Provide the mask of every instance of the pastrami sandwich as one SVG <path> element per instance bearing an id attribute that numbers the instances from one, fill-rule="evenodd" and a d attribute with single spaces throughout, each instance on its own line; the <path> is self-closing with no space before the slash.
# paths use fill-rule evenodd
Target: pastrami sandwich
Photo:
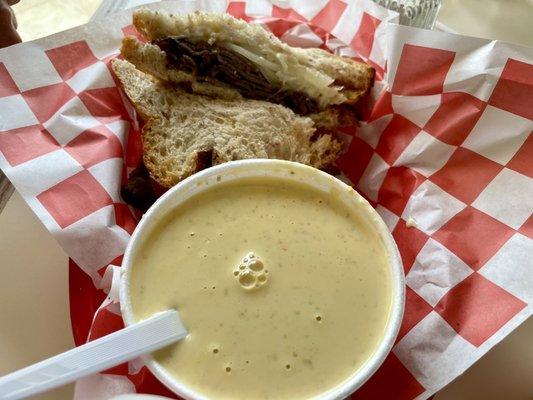
<path id="1" fill-rule="evenodd" d="M 343 146 L 332 135 L 337 126 L 355 122 L 347 111 L 369 90 L 373 77 L 373 68 L 348 58 L 336 56 L 320 49 L 302 49 L 288 46 L 258 24 L 247 23 L 225 14 L 195 13 L 181 16 L 159 13 L 143 9 L 134 13 L 134 25 L 148 42 L 129 37 L 124 39 L 121 53 L 125 60 L 113 60 L 113 69 L 123 89 L 145 123 L 142 132 L 143 160 L 150 177 L 164 188 L 168 188 L 199 170 L 228 161 L 251 158 L 272 158 L 290 160 L 325 169 L 332 166 Z"/>

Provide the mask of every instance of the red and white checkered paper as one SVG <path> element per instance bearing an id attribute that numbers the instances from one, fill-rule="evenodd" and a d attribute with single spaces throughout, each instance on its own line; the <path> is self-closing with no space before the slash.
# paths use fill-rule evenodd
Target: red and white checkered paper
<path id="1" fill-rule="evenodd" d="M 396 239 L 404 264 L 407 286 L 406 312 L 397 343 L 379 371 L 351 398 L 358 399 L 425 399 L 451 381 L 532 314 L 533 291 L 533 121 L 533 48 L 395 25 L 398 16 L 367 0 L 355 1 L 329 0 L 279 2 L 271 0 L 229 2 L 170 2 L 150 7 L 184 13 L 197 9 L 230 13 L 245 20 L 263 23 L 283 40 L 297 46 L 326 48 L 336 53 L 364 59 L 378 71 L 365 121 L 341 133 L 351 144 L 337 162 L 344 176 L 375 206 Z M 138 217 L 120 198 L 119 190 L 129 170 L 138 164 L 141 154 L 138 126 L 129 106 L 117 88 L 109 67 L 124 34 L 136 34 L 131 25 L 131 10 L 110 18 L 33 42 L 0 50 L 0 167 L 72 259 L 70 269 L 71 315 L 77 345 L 123 327 L 116 292 L 117 273 L 122 255 Z M 99 399 L 134 391 L 172 396 L 139 362 L 132 362 L 78 382 L 76 399 Z"/>

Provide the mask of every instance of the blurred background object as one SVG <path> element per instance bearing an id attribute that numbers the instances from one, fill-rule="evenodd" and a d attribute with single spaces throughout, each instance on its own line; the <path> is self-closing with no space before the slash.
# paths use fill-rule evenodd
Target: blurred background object
<path id="1" fill-rule="evenodd" d="M 533 10 L 533 0 L 444 0 L 438 18 L 439 22 L 462 34 L 489 39 L 496 39 L 529 46 L 533 46 L 533 30 L 532 26 Z"/>
<path id="2" fill-rule="evenodd" d="M 74 1 L 54 0 L 24 0 L 13 6 L 18 22 L 18 30 L 23 41 L 29 41 L 71 28 L 88 22 L 101 3 L 101 0 L 78 0 Z"/>
<path id="3" fill-rule="evenodd" d="M 376 3 L 384 7 L 397 12 L 400 14 L 399 24 L 426 29 L 433 29 L 436 21 L 439 10 L 441 6 L 441 0 L 372 0 Z"/>

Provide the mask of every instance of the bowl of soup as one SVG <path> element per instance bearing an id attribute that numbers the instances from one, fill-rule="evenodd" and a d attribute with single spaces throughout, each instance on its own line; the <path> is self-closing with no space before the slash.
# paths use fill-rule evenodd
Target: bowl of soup
<path id="1" fill-rule="evenodd" d="M 143 320 L 158 312 L 173 308 L 178 310 L 189 335 L 179 342 L 145 357 L 144 361 L 153 374 L 172 391 L 186 399 L 342 399 L 357 390 L 379 367 L 390 351 L 398 332 L 404 309 L 404 275 L 398 250 L 385 224 L 370 204 L 348 185 L 322 171 L 292 162 L 273 160 L 242 160 L 211 167 L 183 181 L 164 194 L 144 216 L 135 231 L 125 253 L 120 293 L 122 314 L 126 325 Z"/>

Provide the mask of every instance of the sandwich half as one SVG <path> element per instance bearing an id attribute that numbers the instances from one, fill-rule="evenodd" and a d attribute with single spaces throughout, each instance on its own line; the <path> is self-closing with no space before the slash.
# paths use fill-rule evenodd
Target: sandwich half
<path id="1" fill-rule="evenodd" d="M 332 165 L 342 147 L 330 134 L 320 134 L 311 118 L 299 116 L 284 106 L 264 101 L 237 99 L 222 99 L 192 94 L 179 88 L 167 85 L 140 71 L 127 61 L 118 59 L 112 61 L 112 67 L 123 89 L 144 122 L 142 131 L 143 161 L 152 178 L 164 188 L 170 188 L 185 178 L 205 168 L 233 160 L 256 158 L 269 158 L 289 160 L 325 169 Z"/>
<path id="2" fill-rule="evenodd" d="M 133 22 L 138 31 L 146 38 L 147 44 L 132 38 L 126 38 L 121 49 L 122 55 L 140 70 L 165 81 L 187 85 L 189 89 L 196 93 L 226 98 L 243 98 L 268 101 L 286 106 L 299 115 L 306 115 L 321 112 L 329 107 L 345 104 L 355 104 L 370 88 L 374 73 L 372 67 L 345 57 L 336 56 L 318 48 L 306 49 L 291 47 L 257 24 L 250 24 L 226 14 L 213 14 L 198 12 L 179 16 L 142 9 L 134 13 Z"/>

